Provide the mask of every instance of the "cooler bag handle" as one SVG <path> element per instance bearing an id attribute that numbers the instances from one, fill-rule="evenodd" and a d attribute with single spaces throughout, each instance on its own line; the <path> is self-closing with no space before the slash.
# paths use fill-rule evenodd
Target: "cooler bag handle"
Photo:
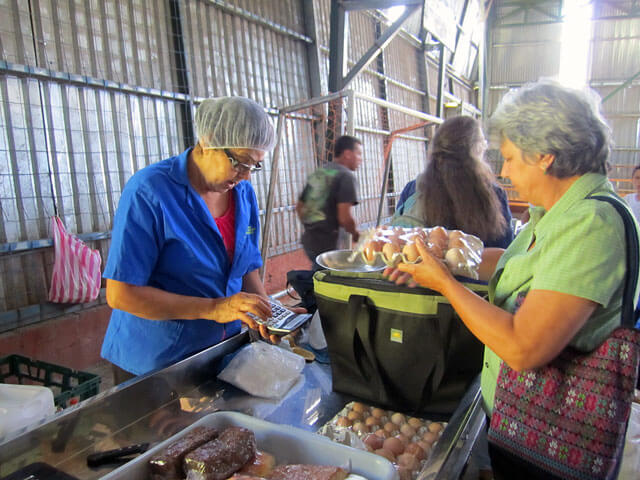
<path id="1" fill-rule="evenodd" d="M 380 402 L 385 403 L 391 398 L 387 389 L 387 385 L 382 376 L 377 357 L 374 351 L 372 337 L 377 328 L 376 319 L 377 311 L 375 305 L 369 297 L 361 295 L 350 295 L 348 305 L 347 315 L 354 320 L 355 327 L 353 339 L 353 350 L 356 365 L 362 378 L 368 379 L 373 382 Z M 430 375 L 426 376 L 422 386 L 420 399 L 417 405 L 416 412 L 420 411 L 423 407 L 427 398 L 437 390 L 445 373 L 446 358 L 444 345 L 445 335 L 442 324 L 438 322 L 437 334 L 439 342 L 443 347 L 439 352 L 439 361 L 435 362 L 435 366 Z M 373 370 L 374 378 L 370 378 L 372 372 L 367 371 L 364 365 L 365 359 Z M 364 351 L 366 359 L 357 353 Z M 431 382 L 431 389 L 427 388 Z M 359 343 L 362 348 L 357 348 Z M 451 340 L 449 335 L 447 342 Z"/>
<path id="2" fill-rule="evenodd" d="M 352 295 L 349 297 L 347 313 L 348 318 L 355 319 L 355 328 L 353 340 L 353 347 L 355 362 L 362 377 L 367 379 L 371 376 L 371 372 L 367 372 L 364 366 L 364 359 L 358 354 L 363 348 L 367 361 L 373 370 L 374 378 L 372 379 L 376 384 L 379 399 L 384 402 L 388 397 L 385 383 L 382 378 L 376 356 L 374 352 L 371 337 L 371 333 L 375 328 L 375 307 L 367 296 L 357 295 Z M 358 349 L 358 343 L 361 345 L 362 349 Z"/>
<path id="3" fill-rule="evenodd" d="M 422 390 L 420 401 L 416 409 L 416 414 L 420 412 L 426 403 L 427 393 L 427 386 L 431 377 L 431 395 L 435 392 L 440 385 L 445 373 L 446 359 L 445 350 L 448 350 L 448 346 L 451 340 L 451 334 L 447 336 L 446 349 L 444 348 L 445 344 L 444 342 L 445 332 L 443 332 L 443 327 L 442 322 L 438 322 L 438 327 L 437 331 L 439 343 L 442 347 L 439 353 L 439 362 L 436 363 L 433 374 L 426 377 Z"/>

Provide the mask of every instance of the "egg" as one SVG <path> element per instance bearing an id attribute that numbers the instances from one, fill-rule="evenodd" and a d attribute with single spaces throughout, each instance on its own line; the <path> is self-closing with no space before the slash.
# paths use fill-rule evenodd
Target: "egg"
<path id="1" fill-rule="evenodd" d="M 385 458 L 391 462 L 395 462 L 395 455 L 391 452 L 384 448 L 380 448 L 382 449 L 375 450 L 374 453 Z"/>
<path id="2" fill-rule="evenodd" d="M 429 234 L 429 242 L 436 244 L 444 248 L 447 246 L 449 239 L 447 231 L 442 227 L 439 226 L 432 229 Z"/>
<path id="3" fill-rule="evenodd" d="M 452 230 L 448 232 L 448 236 L 449 240 L 450 241 L 457 238 L 461 238 L 465 236 L 465 233 L 458 229 L 454 230 Z"/>
<path id="4" fill-rule="evenodd" d="M 391 417 L 391 422 L 396 425 L 400 426 L 406 422 L 406 417 L 401 413 L 394 413 Z"/>
<path id="5" fill-rule="evenodd" d="M 352 428 L 354 432 L 359 433 L 368 433 L 369 431 L 369 427 L 364 423 L 360 421 L 357 421 L 353 424 Z"/>
<path id="6" fill-rule="evenodd" d="M 399 465 L 404 466 L 411 470 L 416 470 L 419 466 L 419 461 L 416 456 L 410 453 L 402 453 L 397 457 L 397 461 Z"/>
<path id="7" fill-rule="evenodd" d="M 383 427 L 385 431 L 391 433 L 396 431 L 397 427 L 394 423 L 390 422 L 387 422 Z"/>
<path id="8" fill-rule="evenodd" d="M 426 454 L 423 448 L 417 443 L 410 443 L 405 449 L 405 453 L 408 453 L 413 455 L 419 460 L 423 460 L 426 456 Z"/>
<path id="9" fill-rule="evenodd" d="M 401 253 L 401 248 L 398 243 L 392 242 L 391 242 L 384 244 L 382 252 L 385 258 L 390 262 L 394 260 L 394 255 L 398 253 Z"/>
<path id="10" fill-rule="evenodd" d="M 374 243 L 376 242 L 372 241 L 369 241 L 364 244 L 362 251 L 362 253 L 366 261 L 371 262 L 375 259 L 375 255 L 376 251 Z"/>
<path id="11" fill-rule="evenodd" d="M 371 415 L 374 417 L 379 419 L 385 416 L 386 414 L 385 410 L 378 408 L 373 408 L 371 412 Z"/>
<path id="12" fill-rule="evenodd" d="M 457 248 L 452 248 L 446 251 L 445 257 L 445 261 L 449 267 L 449 268 L 453 270 L 461 268 L 466 264 L 466 259 L 464 253 L 461 249 Z"/>
<path id="13" fill-rule="evenodd" d="M 391 452 L 395 455 L 399 455 L 403 453 L 405 447 L 401 440 L 396 437 L 392 437 L 385 439 L 383 445 L 383 449 L 387 450 Z"/>
<path id="14" fill-rule="evenodd" d="M 396 435 L 395 434 L 395 438 L 399 439 L 403 444 L 406 447 L 410 442 L 410 438 L 400 433 Z"/>
<path id="15" fill-rule="evenodd" d="M 388 438 L 393 435 L 389 432 L 388 432 L 382 428 L 380 428 L 374 432 L 374 434 L 384 439 L 384 438 Z"/>
<path id="16" fill-rule="evenodd" d="M 415 429 L 419 429 L 423 424 L 422 420 L 418 418 L 414 417 L 411 417 L 407 422 L 409 425 Z"/>
<path id="17" fill-rule="evenodd" d="M 431 444 L 437 440 L 438 436 L 438 434 L 434 432 L 430 431 L 427 431 L 423 436 L 423 441 L 424 441 Z"/>
<path id="18" fill-rule="evenodd" d="M 359 402 L 354 402 L 352 405 L 352 409 L 353 411 L 362 413 L 367 411 L 368 410 L 367 406 Z"/>
<path id="19" fill-rule="evenodd" d="M 378 428 L 380 425 L 380 419 L 377 418 L 373 416 L 370 416 L 365 419 L 365 423 L 367 426 L 374 427 Z"/>
<path id="20" fill-rule="evenodd" d="M 383 447 L 384 439 L 374 434 L 370 433 L 371 434 L 367 434 L 363 439 L 363 442 L 374 451 L 379 449 Z"/>
<path id="21" fill-rule="evenodd" d="M 430 454 L 432 448 L 432 444 L 421 440 L 421 441 L 416 442 L 425 453 L 425 456 L 429 455 L 429 452 Z"/>
<path id="22" fill-rule="evenodd" d="M 432 432 L 437 433 L 443 430 L 443 428 L 444 428 L 442 424 L 438 422 L 432 422 L 428 427 L 429 431 Z"/>
<path id="23" fill-rule="evenodd" d="M 348 412 L 347 417 L 348 419 L 353 421 L 362 419 L 362 413 L 357 411 L 352 410 Z"/>
<path id="24" fill-rule="evenodd" d="M 402 252 L 407 262 L 415 262 L 418 258 L 420 254 L 419 253 L 416 243 L 406 243 L 403 248 Z"/>
<path id="25" fill-rule="evenodd" d="M 461 238 L 450 239 L 448 245 L 448 249 L 457 248 L 463 250 L 468 249 L 469 247 L 464 239 L 465 238 L 459 237 Z"/>
<path id="26" fill-rule="evenodd" d="M 416 432 L 414 428 L 410 425 L 406 423 L 402 425 L 401 424 L 400 431 L 405 436 L 410 438 L 414 436 Z"/>
<path id="27" fill-rule="evenodd" d="M 351 426 L 353 422 L 349 419 L 346 417 L 342 416 L 341 418 L 340 416 L 336 422 L 336 425 L 339 426 L 343 427 L 347 427 Z"/>

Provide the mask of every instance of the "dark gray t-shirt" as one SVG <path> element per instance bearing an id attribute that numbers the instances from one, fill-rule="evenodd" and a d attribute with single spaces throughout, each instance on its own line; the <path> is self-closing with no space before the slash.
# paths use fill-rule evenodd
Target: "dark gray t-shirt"
<path id="1" fill-rule="evenodd" d="M 318 169 L 307 178 L 307 183 L 299 199 L 303 204 L 302 219 L 305 229 L 302 239 L 302 243 L 306 248 L 316 252 L 332 250 L 336 248 L 337 242 L 339 225 L 337 215 L 337 203 L 344 203 L 357 204 L 357 186 L 355 176 L 347 167 L 335 162 L 331 162 Z"/>

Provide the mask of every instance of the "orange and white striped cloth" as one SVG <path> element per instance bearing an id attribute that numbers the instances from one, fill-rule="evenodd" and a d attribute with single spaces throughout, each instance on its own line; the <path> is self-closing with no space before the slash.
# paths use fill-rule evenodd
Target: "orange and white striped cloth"
<path id="1" fill-rule="evenodd" d="M 68 233 L 59 217 L 52 217 L 52 226 L 55 257 L 50 289 L 48 297 L 50 302 L 61 303 L 85 303 L 96 299 L 99 294 L 101 283 L 101 257 L 99 251 L 90 248 L 82 241 L 73 235 Z"/>

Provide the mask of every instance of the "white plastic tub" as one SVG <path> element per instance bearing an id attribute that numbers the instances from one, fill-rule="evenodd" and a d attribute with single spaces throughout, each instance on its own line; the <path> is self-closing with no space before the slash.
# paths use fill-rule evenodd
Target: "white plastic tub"
<path id="1" fill-rule="evenodd" d="M 149 459 L 197 426 L 208 426 L 220 428 L 231 426 L 241 426 L 254 432 L 259 449 L 275 455 L 277 464 L 309 464 L 338 466 L 349 469 L 351 473 L 358 474 L 369 480 L 398 480 L 398 475 L 392 464 L 387 460 L 377 455 L 338 444 L 322 436 L 289 426 L 276 424 L 235 412 L 217 412 L 204 417 L 189 427 L 102 478 L 106 480 L 147 480 L 149 476 L 148 463 Z"/>
<path id="2" fill-rule="evenodd" d="M 5 436 L 10 433 L 23 427 L 26 427 L 41 420 L 46 417 L 55 413 L 55 409 L 53 392 L 48 387 L 27 385 L 17 385 L 0 383 L 0 438 Z"/>

